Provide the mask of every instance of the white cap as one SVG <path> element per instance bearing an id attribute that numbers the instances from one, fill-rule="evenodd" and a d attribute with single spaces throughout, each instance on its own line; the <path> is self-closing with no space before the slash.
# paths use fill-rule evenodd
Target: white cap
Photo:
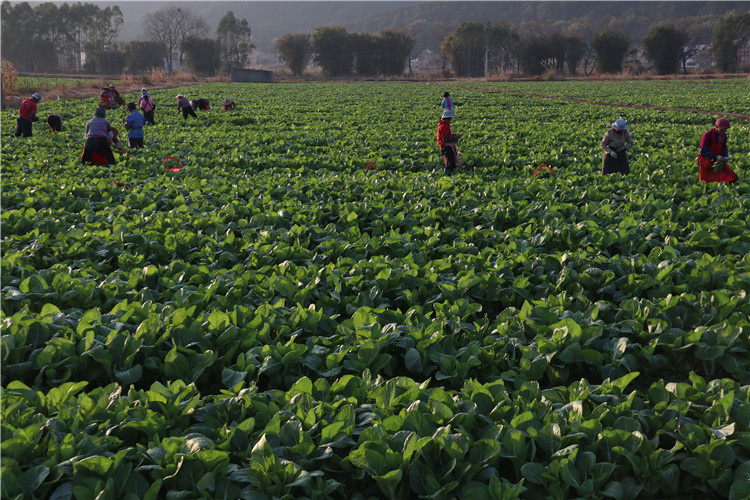
<path id="1" fill-rule="evenodd" d="M 442 119 L 451 118 L 455 118 L 455 116 L 454 111 L 448 109 L 444 111 L 442 115 Z"/>
<path id="2" fill-rule="evenodd" d="M 179 94 L 176 96 L 177 98 L 184 97 L 184 95 L 180 93 L 181 94 Z"/>
<path id="3" fill-rule="evenodd" d="M 148 90 L 146 88 L 142 88 L 142 92 L 146 92 Z"/>
<path id="4" fill-rule="evenodd" d="M 617 120 L 610 126 L 614 129 L 617 130 L 628 130 L 629 127 L 624 119 L 621 118 Z"/>

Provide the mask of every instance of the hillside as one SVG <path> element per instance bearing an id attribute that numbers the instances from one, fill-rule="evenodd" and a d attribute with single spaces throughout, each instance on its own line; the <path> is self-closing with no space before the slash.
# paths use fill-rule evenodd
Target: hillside
<path id="1" fill-rule="evenodd" d="M 316 2 L 310 1 L 262 1 L 258 2 L 190 2 L 182 4 L 205 19 L 213 30 L 227 10 L 232 10 L 238 18 L 246 18 L 250 22 L 255 44 L 259 49 L 270 50 L 275 39 L 286 33 L 312 33 L 318 26 L 341 25 L 351 32 L 376 32 L 388 28 L 400 30 L 410 28 L 421 40 L 425 47 L 439 46 L 435 22 L 447 23 L 452 30 L 462 21 L 478 21 L 503 22 L 517 26 L 522 34 L 564 30 L 576 23 L 596 30 L 607 26 L 620 30 L 638 40 L 655 24 L 674 22 L 686 28 L 694 29 L 705 38 L 710 35 L 714 22 L 723 14 L 732 10 L 750 10 L 750 2 L 713 2 L 705 1 L 612 3 L 604 1 L 542 2 L 499 1 L 495 2 L 468 1 L 420 2 L 403 1 L 385 2 L 361 1 L 357 2 L 339 1 Z M 173 2 L 120 2 L 125 19 L 121 35 L 123 41 L 135 39 L 140 35 L 143 16 Z"/>

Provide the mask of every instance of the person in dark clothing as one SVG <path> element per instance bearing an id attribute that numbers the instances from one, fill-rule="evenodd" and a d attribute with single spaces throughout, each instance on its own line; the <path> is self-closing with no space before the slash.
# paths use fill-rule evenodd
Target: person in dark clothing
<path id="1" fill-rule="evenodd" d="M 197 119 L 197 115 L 196 115 L 194 110 L 189 101 L 185 98 L 183 94 L 177 94 L 178 104 L 178 114 L 181 109 L 184 119 L 187 120 L 187 117 L 190 115 Z"/>
<path id="2" fill-rule="evenodd" d="M 62 123 L 63 125 L 62 118 L 57 114 L 49 114 L 46 120 L 52 131 L 56 132 L 60 132 L 62 129 Z"/>
<path id="3" fill-rule="evenodd" d="M 204 98 L 199 98 L 199 99 L 191 101 L 191 105 L 194 110 L 198 110 L 199 109 L 203 111 L 207 111 L 210 109 L 208 100 Z"/>

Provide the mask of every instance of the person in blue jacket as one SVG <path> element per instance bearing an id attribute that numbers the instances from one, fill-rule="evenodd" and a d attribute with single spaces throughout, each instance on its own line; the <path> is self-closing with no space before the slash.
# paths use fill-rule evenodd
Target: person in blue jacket
<path id="1" fill-rule="evenodd" d="M 144 135 L 143 128 L 146 122 L 146 120 L 142 114 L 136 110 L 136 104 L 133 102 L 129 102 L 127 107 L 129 114 L 125 120 L 125 127 L 128 131 L 128 146 L 132 148 L 143 148 L 143 143 Z"/>

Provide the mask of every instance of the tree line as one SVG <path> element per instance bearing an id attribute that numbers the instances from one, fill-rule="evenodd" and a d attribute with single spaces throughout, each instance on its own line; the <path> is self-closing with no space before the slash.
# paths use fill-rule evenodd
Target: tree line
<path id="1" fill-rule="evenodd" d="M 443 52 L 450 61 L 453 72 L 459 77 L 479 77 L 491 72 L 517 72 L 537 76 L 548 71 L 575 74 L 581 71 L 587 75 L 593 73 L 616 73 L 623 70 L 624 62 L 635 53 L 633 40 L 618 31 L 608 28 L 593 34 L 590 28 L 582 28 L 579 33 L 547 33 L 521 37 L 515 28 L 503 23 L 464 22 L 454 32 L 447 35 L 442 42 Z M 657 74 L 670 74 L 679 71 L 687 72 L 687 62 L 701 51 L 710 50 L 717 68 L 723 72 L 738 72 L 740 68 L 742 50 L 750 42 L 750 12 L 730 12 L 722 17 L 714 27 L 711 43 L 701 44 L 687 31 L 672 24 L 654 25 L 642 40 L 643 52 Z"/>
<path id="2" fill-rule="evenodd" d="M 231 10 L 221 19 L 212 37 L 207 22 L 187 9 L 173 5 L 143 14 L 143 38 L 118 45 L 117 38 L 123 22 L 122 13 L 117 5 L 102 8 L 90 3 L 58 4 L 47 2 L 32 7 L 27 2 L 13 3 L 6 0 L 2 2 L 2 36 L 3 58 L 10 60 L 22 72 L 78 72 L 113 74 L 123 72 L 140 73 L 156 67 L 171 71 L 185 63 L 195 72 L 211 74 L 246 65 L 254 48 L 248 20 L 237 18 Z M 539 75 L 549 71 L 572 74 L 611 73 L 621 72 L 627 59 L 634 54 L 636 41 L 613 29 L 605 29 L 596 33 L 587 25 L 582 24 L 563 32 L 549 32 L 520 36 L 516 27 L 503 23 L 463 22 L 453 31 L 437 26 L 442 32 L 443 70 L 450 61 L 452 73 L 460 77 L 475 77 L 497 72 Z M 414 35 L 388 29 L 375 33 L 348 33 L 343 26 L 321 26 L 312 34 L 286 34 L 276 40 L 275 48 L 280 58 L 294 75 L 301 75 L 312 60 L 326 77 L 352 76 L 399 75 L 410 69 L 417 41 Z M 693 34 L 673 24 L 655 25 L 642 40 L 643 51 L 656 73 L 667 74 L 687 70 L 686 63 L 700 51 L 710 50 L 719 71 L 734 72 L 740 70 L 741 52 L 750 38 L 750 16 L 749 12 L 728 12 L 714 25 L 711 43 L 700 44 Z"/>

